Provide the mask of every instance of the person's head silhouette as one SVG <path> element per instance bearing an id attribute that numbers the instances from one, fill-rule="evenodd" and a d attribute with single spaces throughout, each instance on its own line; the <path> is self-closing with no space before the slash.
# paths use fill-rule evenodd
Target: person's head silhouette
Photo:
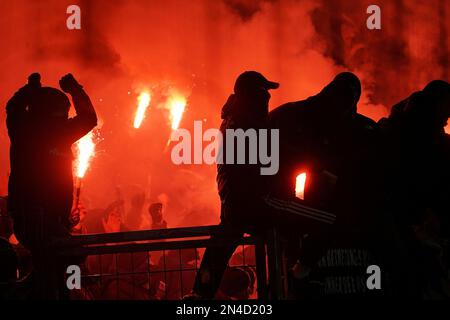
<path id="1" fill-rule="evenodd" d="M 330 101 L 329 107 L 333 110 L 328 110 L 338 118 L 357 113 L 357 104 L 361 95 L 361 84 L 359 78 L 354 74 L 350 72 L 342 72 L 337 75 L 329 85 L 323 91 Z"/>

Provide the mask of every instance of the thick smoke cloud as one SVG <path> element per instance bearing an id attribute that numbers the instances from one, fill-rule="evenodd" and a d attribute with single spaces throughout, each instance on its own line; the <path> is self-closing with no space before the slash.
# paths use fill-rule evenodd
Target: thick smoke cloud
<path id="1" fill-rule="evenodd" d="M 280 89 L 272 92 L 271 108 L 286 102 L 302 99 L 317 92 L 340 71 L 352 70 L 362 78 L 364 87 L 360 110 L 375 120 L 387 114 L 391 105 L 422 87 L 432 79 L 449 77 L 449 28 L 450 2 L 443 0 L 418 1 L 384 0 L 376 1 L 382 10 L 382 30 L 370 31 L 366 28 L 367 8 L 373 1 L 341 0 L 328 1 L 322 0 L 225 0 L 221 1 L 199 0 L 134 1 L 114 0 L 45 1 L 17 0 L 0 2 L 0 36 L 3 44 L 0 59 L 0 104 L 4 106 L 7 100 L 25 81 L 28 74 L 34 71 L 41 71 L 45 85 L 57 86 L 59 76 L 72 71 L 90 94 L 101 118 L 103 139 L 97 146 L 98 151 L 84 182 L 83 199 L 90 207 L 105 207 L 122 194 L 127 200 L 137 191 L 144 191 L 149 201 L 162 201 L 166 204 L 169 226 L 217 223 L 220 203 L 216 194 L 214 166 L 176 166 L 170 160 L 170 153 L 164 151 L 170 129 L 164 104 L 168 94 L 174 90 L 188 96 L 188 106 L 180 126 L 192 129 L 193 120 L 202 120 L 204 128 L 219 127 L 221 106 L 231 92 L 234 79 L 243 70 L 257 69 L 282 85 Z M 153 92 L 153 100 L 140 130 L 134 130 L 132 125 L 137 95 L 145 87 Z M 5 193 L 8 170 L 8 141 L 5 125 L 0 129 L 0 193 Z M 79 4 L 82 11 L 82 31 L 70 31 L 65 28 L 66 9 L 69 4 Z M 4 124 L 5 114 L 2 110 L 0 121 Z"/>
<path id="2" fill-rule="evenodd" d="M 371 1 L 346 1 L 338 0 L 333 2 L 327 1 L 321 1 L 319 6 L 312 12 L 312 20 L 318 36 L 325 41 L 324 54 L 344 68 L 357 71 L 363 78 L 369 104 L 382 105 L 387 109 L 398 100 L 400 96 L 406 96 L 411 92 L 422 87 L 431 79 L 435 78 L 448 79 L 448 69 L 449 57 L 448 44 L 449 40 L 448 31 L 450 25 L 447 18 L 449 7 L 448 1 L 442 0 L 436 0 L 427 2 L 398 0 L 378 2 L 382 9 L 382 30 L 369 32 L 363 26 L 367 17 L 365 10 Z M 376 111 L 365 108 L 366 112 L 376 117 Z"/>

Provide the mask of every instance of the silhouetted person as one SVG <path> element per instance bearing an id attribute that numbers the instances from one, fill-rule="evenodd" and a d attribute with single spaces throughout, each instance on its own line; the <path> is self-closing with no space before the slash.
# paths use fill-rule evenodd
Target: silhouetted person
<path id="1" fill-rule="evenodd" d="M 448 279 L 446 268 L 442 259 L 444 250 L 442 239 L 449 239 L 450 229 L 449 221 L 450 171 L 450 137 L 444 132 L 450 113 L 450 85 L 447 81 L 436 80 L 429 83 L 426 87 L 393 106 L 389 117 L 379 121 L 385 147 L 384 158 L 386 176 L 385 191 L 386 209 L 392 216 L 396 228 L 392 240 L 391 265 L 396 295 L 420 298 L 435 298 L 450 297 L 450 288 L 445 288 L 442 279 Z"/>
<path id="2" fill-rule="evenodd" d="M 0 197 L 0 237 L 2 237 L 8 240 L 13 233 L 13 227 L 12 220 L 9 215 L 7 211 L 7 197 Z"/>
<path id="3" fill-rule="evenodd" d="M 123 208 L 124 204 L 122 200 L 117 200 L 109 205 L 103 212 L 103 218 L 102 216 L 101 221 L 103 228 L 101 233 L 108 233 L 125 232 L 130 230 L 123 222 Z"/>
<path id="4" fill-rule="evenodd" d="M 165 283 L 165 294 L 163 298 L 169 300 L 179 300 L 191 291 L 196 275 L 195 269 L 196 263 L 199 259 L 198 253 L 197 249 L 182 249 L 178 250 L 169 250 L 164 252 L 159 258 L 157 269 L 165 272 L 157 273 L 154 276 L 161 282 Z"/>
<path id="5" fill-rule="evenodd" d="M 317 294 L 338 294 L 351 295 L 364 294 L 366 269 L 372 262 L 369 252 L 376 251 L 378 245 L 372 238 L 376 231 L 375 223 L 376 195 L 378 183 L 375 159 L 377 142 L 376 123 L 370 119 L 357 113 L 357 106 L 361 93 L 361 85 L 359 79 L 351 72 L 344 72 L 337 75 L 320 93 L 305 100 L 286 104 L 272 111 L 269 116 L 272 127 L 280 129 L 280 169 L 272 184 L 274 194 L 280 197 L 295 197 L 295 177 L 301 172 L 306 172 L 307 176 L 304 194 L 304 204 L 336 214 L 336 221 L 328 235 L 328 239 L 321 234 L 309 232 L 307 238 L 303 241 L 300 260 L 303 269 L 311 269 L 310 276 L 315 282 L 322 282 L 322 287 Z M 305 272 L 297 273 L 295 278 L 307 278 Z M 346 283 L 347 288 L 336 286 L 339 282 Z M 341 261 L 353 261 L 348 265 L 341 265 Z"/>
<path id="6" fill-rule="evenodd" d="M 54 253 L 48 248 L 52 238 L 68 236 L 69 220 L 73 199 L 72 156 L 71 145 L 97 126 L 97 118 L 92 103 L 80 84 L 69 74 L 60 79 L 60 88 L 72 96 L 73 104 L 77 114 L 72 118 L 68 117 L 70 102 L 67 96 L 61 91 L 54 88 L 41 86 L 39 73 L 29 76 L 29 83 L 22 88 L 7 102 L 7 126 L 11 143 L 10 150 L 10 159 L 11 171 L 9 179 L 9 194 L 8 209 L 14 221 L 14 229 L 17 239 L 32 252 L 35 271 L 33 277 L 39 298 L 57 298 L 59 284 L 53 279 L 60 274 Z"/>
<path id="7" fill-rule="evenodd" d="M 226 160 L 228 149 L 224 146 L 223 153 L 224 164 L 218 164 L 217 180 L 219 194 L 221 201 L 221 224 L 226 231 L 224 235 L 214 235 L 212 239 L 221 240 L 225 246 L 207 248 L 197 275 L 193 293 L 207 299 L 214 298 L 220 283 L 228 261 L 237 247 L 239 239 L 246 233 L 264 235 L 268 229 L 275 226 L 290 229 L 310 230 L 318 229 L 323 230 L 334 223 L 334 214 L 319 211 L 313 212 L 294 202 L 269 197 L 268 178 L 261 174 L 262 163 L 249 164 L 248 158 L 250 141 L 246 141 L 245 149 L 246 155 L 246 164 L 227 164 Z M 222 123 L 220 129 L 224 137 L 222 145 L 227 146 L 226 129 L 232 129 L 256 129 L 269 129 L 268 114 L 268 105 L 270 98 L 269 90 L 278 88 L 279 84 L 267 80 L 263 75 L 254 71 L 243 72 L 237 79 L 234 88 L 234 93 L 228 99 L 222 110 Z M 239 149 L 234 145 L 234 157 Z"/>
<path id="8" fill-rule="evenodd" d="M 2 263 L 0 265 L 0 283 L 2 283 L 17 280 L 18 259 L 13 247 L 8 241 L 7 239 L 0 237 L 0 255 Z"/>
<path id="9" fill-rule="evenodd" d="M 21 298 L 14 295 L 14 285 L 17 278 L 18 263 L 18 259 L 13 247 L 8 241 L 7 239 L 0 237 L 0 296 L 1 300 L 12 299 L 16 299 Z"/>
<path id="10" fill-rule="evenodd" d="M 148 210 L 151 217 L 152 221 L 151 229 L 167 229 L 167 222 L 164 220 L 162 212 L 163 207 L 162 203 L 153 203 L 149 206 Z"/>
<path id="11" fill-rule="evenodd" d="M 72 227 L 70 231 L 72 235 L 78 235 L 87 234 L 88 232 L 86 224 L 86 220 L 88 213 L 85 207 L 81 201 L 78 201 L 78 207 L 72 209 L 72 213 L 70 217 Z"/>
<path id="12" fill-rule="evenodd" d="M 143 211 L 146 199 L 145 198 L 145 193 L 143 192 L 138 192 L 132 196 L 131 201 L 131 207 L 129 211 L 128 212 L 126 222 L 127 226 L 132 230 L 139 230 L 141 224 Z"/>
<path id="13" fill-rule="evenodd" d="M 220 298 L 226 300 L 248 300 L 253 293 L 255 288 L 256 282 L 255 272 L 253 271 L 251 267 L 243 266 L 241 267 L 228 267 L 225 272 L 220 290 Z"/>

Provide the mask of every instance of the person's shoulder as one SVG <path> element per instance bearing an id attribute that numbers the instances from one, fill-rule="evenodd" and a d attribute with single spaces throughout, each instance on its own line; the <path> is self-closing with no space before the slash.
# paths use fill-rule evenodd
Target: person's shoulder
<path id="1" fill-rule="evenodd" d="M 281 125 L 293 121 L 297 120 L 302 117 L 305 110 L 304 105 L 304 101 L 299 101 L 297 102 L 291 102 L 283 104 L 269 112 L 269 120 L 272 125 Z"/>
<path id="2" fill-rule="evenodd" d="M 450 135 L 446 133 L 445 132 L 443 137 L 444 145 L 445 149 L 449 151 L 450 153 Z"/>
<path id="3" fill-rule="evenodd" d="M 286 103 L 277 107 L 269 112 L 269 119 L 274 119 L 278 117 L 288 110 L 290 109 L 291 103 Z"/>
<path id="4" fill-rule="evenodd" d="M 389 118 L 383 117 L 377 123 L 377 128 L 379 132 L 383 134 L 388 133 L 392 130 L 392 122 Z"/>
<path id="5" fill-rule="evenodd" d="M 373 131 L 377 130 L 378 127 L 377 122 L 370 118 L 361 114 L 357 113 L 355 117 L 355 121 L 358 126 L 364 129 Z"/>
<path id="6" fill-rule="evenodd" d="M 301 110 L 304 105 L 305 105 L 305 101 L 303 100 L 299 101 L 285 103 L 277 107 L 270 112 L 269 115 L 271 114 L 274 115 L 286 112 L 293 111 L 297 111 Z"/>

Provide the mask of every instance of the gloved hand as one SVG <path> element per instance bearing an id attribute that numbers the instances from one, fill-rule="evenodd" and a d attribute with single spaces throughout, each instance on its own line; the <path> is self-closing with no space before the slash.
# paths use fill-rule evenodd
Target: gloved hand
<path id="1" fill-rule="evenodd" d="M 76 208 L 73 208 L 69 217 L 69 228 L 71 229 L 79 224 L 80 220 L 80 207 Z"/>
<path id="2" fill-rule="evenodd" d="M 71 73 L 69 73 L 61 78 L 59 82 L 60 86 L 61 89 L 65 92 L 70 94 L 77 90 L 78 90 L 83 87 L 77 82 L 77 81 Z"/>

